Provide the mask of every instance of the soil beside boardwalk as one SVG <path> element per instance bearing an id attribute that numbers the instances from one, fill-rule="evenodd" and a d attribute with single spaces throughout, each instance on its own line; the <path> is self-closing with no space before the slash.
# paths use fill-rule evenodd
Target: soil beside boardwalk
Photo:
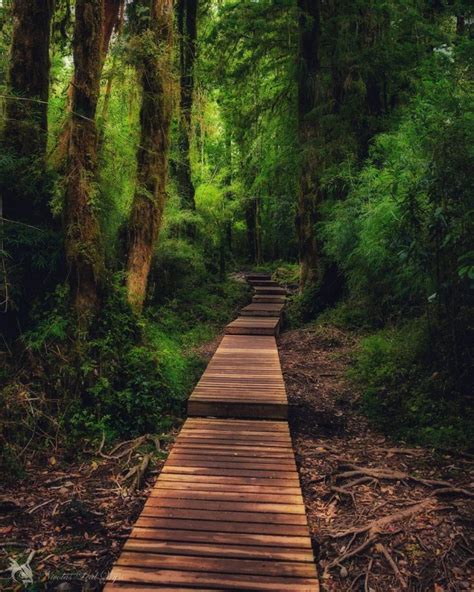
<path id="1" fill-rule="evenodd" d="M 444 592 L 474 590 L 472 534 L 474 500 L 469 486 L 474 480 L 474 457 L 437 452 L 393 442 L 370 428 L 366 420 L 359 412 L 359 394 L 350 389 L 345 376 L 356 341 L 352 336 L 332 328 L 320 328 L 316 330 L 288 331 L 279 337 L 279 351 L 290 404 L 290 424 L 309 522 L 323 590 L 334 592 L 358 591 L 373 592 L 408 590 L 423 592 Z"/>

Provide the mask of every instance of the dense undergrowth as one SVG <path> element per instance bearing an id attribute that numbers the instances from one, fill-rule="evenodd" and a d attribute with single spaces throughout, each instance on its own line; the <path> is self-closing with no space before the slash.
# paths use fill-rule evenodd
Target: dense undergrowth
<path id="1" fill-rule="evenodd" d="M 335 294 L 335 306 L 327 307 L 317 285 L 294 297 L 289 317 L 294 324 L 316 318 L 362 335 L 350 374 L 355 386 L 362 392 L 363 408 L 371 420 L 386 432 L 403 439 L 440 447 L 468 447 L 472 442 L 474 427 L 472 391 L 474 360 L 474 203 L 469 175 L 474 165 L 473 141 L 472 80 L 469 75 L 472 64 L 468 57 L 471 40 L 465 40 L 446 53 L 436 52 L 419 67 L 423 77 L 418 83 L 416 97 L 393 114 L 388 131 L 378 134 L 371 143 L 368 156 L 358 169 L 349 158 L 336 170 L 328 171 L 324 184 L 329 197 L 316 227 L 323 239 L 322 246 L 327 266 L 335 266 L 343 283 L 342 300 Z M 345 187 L 346 197 L 341 201 L 334 188 Z"/>
<path id="2" fill-rule="evenodd" d="M 150 302 L 145 315 L 137 318 L 126 303 L 119 276 L 114 280 L 115 288 L 109 292 L 96 325 L 86 340 L 74 337 L 74 318 L 69 311 L 67 289 L 58 288 L 29 331 L 24 333 L 1 370 L 6 386 L 0 390 L 0 405 L 4 411 L 0 427 L 1 450 L 0 467 L 17 472 L 26 458 L 31 459 L 31 451 L 45 455 L 60 450 L 72 459 L 84 450 L 96 447 L 103 437 L 106 442 L 135 437 L 149 432 L 160 433 L 170 429 L 183 414 L 185 401 L 203 368 L 203 363 L 195 348 L 215 336 L 225 323 L 231 320 L 248 295 L 246 286 L 233 280 L 218 281 L 212 273 L 180 275 L 180 269 L 171 267 L 167 272 L 173 285 L 173 299 L 162 296 L 159 302 Z M 157 257 L 157 278 L 165 272 Z"/>

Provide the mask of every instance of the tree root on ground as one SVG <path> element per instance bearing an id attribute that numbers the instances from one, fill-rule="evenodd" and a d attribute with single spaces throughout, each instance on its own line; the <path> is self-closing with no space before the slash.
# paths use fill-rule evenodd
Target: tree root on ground
<path id="1" fill-rule="evenodd" d="M 446 481 L 420 478 L 405 472 L 386 469 L 374 469 L 366 467 L 362 467 L 349 463 L 342 463 L 341 466 L 351 469 L 335 475 L 336 480 L 354 477 L 364 477 L 372 479 L 381 479 L 401 481 L 410 481 L 427 486 L 438 486 L 438 488 L 432 492 L 435 495 L 456 494 L 472 498 L 474 498 L 474 492 L 464 488 L 453 487 L 451 483 Z M 351 484 L 361 483 L 361 480 L 355 480 L 345 486 L 345 490 Z"/>
<path id="2" fill-rule="evenodd" d="M 428 498 L 421 502 L 389 515 L 384 516 L 370 522 L 364 526 L 352 528 L 347 530 L 338 532 L 330 535 L 333 538 L 340 538 L 354 534 L 358 535 L 367 532 L 371 535 L 374 535 L 380 532 L 383 527 L 389 524 L 429 509 L 435 501 L 433 498 Z"/>

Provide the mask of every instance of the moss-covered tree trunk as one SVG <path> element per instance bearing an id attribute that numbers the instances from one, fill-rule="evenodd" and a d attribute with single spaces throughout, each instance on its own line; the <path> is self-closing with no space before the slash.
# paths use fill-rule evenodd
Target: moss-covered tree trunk
<path id="1" fill-rule="evenodd" d="M 74 67 L 74 75 L 71 102 L 71 122 L 67 154 L 66 177 L 66 198 L 64 212 L 66 254 L 69 267 L 69 281 L 76 311 L 82 324 L 87 323 L 97 310 L 100 302 L 100 290 L 104 267 L 104 257 L 97 214 L 98 207 L 95 182 L 97 165 L 97 131 L 95 118 L 100 88 L 100 78 L 103 60 L 104 12 L 104 0 L 77 0 L 73 47 Z"/>
<path id="2" fill-rule="evenodd" d="M 152 0 L 149 29 L 143 33 L 143 56 L 141 76 L 142 88 L 142 102 L 140 114 L 141 134 L 137 157 L 138 164 L 137 175 L 137 184 L 132 205 L 128 233 L 127 294 L 130 305 L 137 312 L 141 312 L 144 302 L 153 252 L 159 231 L 166 199 L 166 188 L 168 161 L 169 130 L 172 98 L 170 73 L 172 56 L 173 4 L 172 0 Z"/>
<path id="3" fill-rule="evenodd" d="M 195 209 L 195 191 L 191 175 L 190 152 L 190 142 L 194 81 L 194 66 L 196 53 L 197 21 L 198 0 L 179 0 L 177 4 L 177 14 L 180 50 L 180 107 L 178 137 L 178 144 L 179 152 L 176 164 L 176 178 L 183 207 L 189 209 Z"/>
<path id="4" fill-rule="evenodd" d="M 297 229 L 299 244 L 301 271 L 301 287 L 303 288 L 315 283 L 320 279 L 321 269 L 317 238 L 315 232 L 315 224 L 317 220 L 318 198 L 318 164 L 317 160 L 318 124 L 314 111 L 317 105 L 319 65 L 320 11 L 320 5 L 319 0 L 298 0 L 298 5 L 300 12 L 300 30 L 298 84 L 298 134 L 301 153 L 301 171 L 297 217 Z"/>
<path id="5" fill-rule="evenodd" d="M 250 263 L 257 263 L 257 199 L 252 197 L 246 200 L 245 205 L 245 216 L 247 240 L 247 258 Z"/>
<path id="6" fill-rule="evenodd" d="M 44 284 L 45 274 L 35 269 L 34 258 L 38 253 L 38 244 L 44 245 L 52 219 L 48 204 L 48 195 L 45 189 L 45 159 L 47 140 L 47 109 L 50 73 L 49 46 L 53 0 L 14 0 L 11 7 L 13 24 L 9 67 L 7 77 L 7 97 L 5 103 L 4 124 L 0 139 L 0 209 L 2 218 L 0 226 L 0 305 L 6 329 L 16 333 L 29 311 L 32 297 L 39 292 Z"/>
<path id="7" fill-rule="evenodd" d="M 101 47 L 100 76 L 108 53 L 111 38 L 115 28 L 118 26 L 124 7 L 125 0 L 103 0 L 102 18 Z M 57 168 L 62 171 L 67 155 L 70 141 L 71 125 L 71 114 L 73 107 L 74 80 L 73 79 L 67 93 L 66 109 L 67 115 L 59 140 L 53 156 Z"/>
<path id="8" fill-rule="evenodd" d="M 19 156 L 44 156 L 47 142 L 47 106 L 49 91 L 49 73 L 50 69 L 49 48 L 53 0 L 14 0 L 13 5 L 13 27 L 8 86 L 9 95 L 13 98 L 7 100 L 4 134 L 4 140 Z"/>

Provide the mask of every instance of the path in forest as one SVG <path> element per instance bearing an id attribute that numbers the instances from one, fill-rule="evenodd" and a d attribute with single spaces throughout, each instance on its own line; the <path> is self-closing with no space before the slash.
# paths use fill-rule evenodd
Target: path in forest
<path id="1" fill-rule="evenodd" d="M 226 334 L 188 402 L 188 418 L 182 429 L 145 506 L 109 576 L 105 591 L 159 590 L 231 590 L 318 591 L 318 581 L 300 486 L 287 420 L 288 405 L 276 343 L 286 292 L 263 273 L 246 276 L 256 289 L 252 304 L 244 308 L 240 316 L 226 327 Z"/>

